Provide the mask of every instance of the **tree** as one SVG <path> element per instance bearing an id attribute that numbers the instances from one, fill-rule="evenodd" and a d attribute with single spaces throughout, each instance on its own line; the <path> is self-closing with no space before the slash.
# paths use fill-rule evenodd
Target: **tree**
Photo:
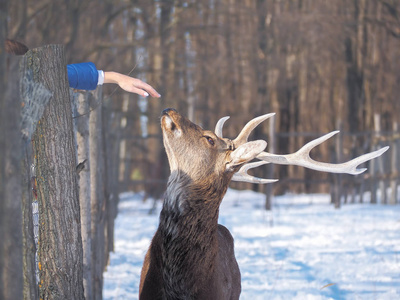
<path id="1" fill-rule="evenodd" d="M 77 161 L 78 163 L 77 170 L 79 178 L 79 195 L 81 224 L 81 231 L 83 251 L 83 279 L 85 299 L 93 299 L 92 274 L 92 254 L 91 219 L 91 197 L 90 170 L 89 127 L 89 99 L 90 93 L 73 93 L 72 97 L 75 118 L 77 153 Z"/>
<path id="2" fill-rule="evenodd" d="M 72 116 L 64 52 L 64 48 L 59 45 L 50 45 L 29 51 L 24 58 L 24 73 L 32 80 L 45 86 L 53 94 L 36 128 L 33 138 L 34 159 L 36 167 L 36 171 L 39 211 L 39 232 L 38 255 L 40 276 L 39 291 L 41 299 L 84 299 L 83 290 L 82 267 L 83 263 L 76 165 L 75 151 L 72 124 Z"/>
<path id="3" fill-rule="evenodd" d="M 101 90 L 97 90 L 98 97 L 94 97 L 90 92 L 89 96 L 91 99 L 90 103 L 91 111 L 89 118 L 89 152 L 90 158 L 89 163 L 90 167 L 90 188 L 91 210 L 91 225 L 92 269 L 92 279 L 93 295 L 94 299 L 102 299 L 103 278 L 102 273 L 106 265 L 105 242 L 106 210 L 106 198 L 105 171 L 104 149 L 102 131 L 102 107 L 96 102 L 102 99 Z"/>
<path id="4" fill-rule="evenodd" d="M 0 2 L 1 7 L 0 12 L 0 87 L 1 91 L 5 90 L 5 82 L 6 60 L 4 40 L 6 36 L 6 28 L 7 9 L 6 2 Z M 8 212 L 4 209 L 4 193 L 5 185 L 4 187 L 5 167 L 5 135 L 1 134 L 0 137 L 0 234 L 3 236 L 5 229 L 5 227 L 3 223 L 4 217 Z M 3 276 L 5 264 L 6 257 L 5 256 L 3 245 L 0 245 L 0 291 L 4 290 L 3 283 Z M 0 95 L 0 111 L 2 112 L 5 106 L 5 93 L 3 92 Z M 0 130 L 2 133 L 4 132 L 3 123 L 4 122 L 0 122 Z M 4 297 L 1 292 L 0 299 L 3 299 Z"/>
<path id="5" fill-rule="evenodd" d="M 1 93 L 0 98 L 0 173 L 0 235 L 2 238 L 2 242 L 0 246 L 0 299 L 22 299 L 22 293 L 23 282 L 22 271 L 22 221 L 20 168 L 21 152 L 20 125 L 20 103 L 18 83 L 18 65 L 19 59 L 13 56 L 8 56 L 5 52 L 4 42 L 7 35 L 7 26 L 6 21 L 8 9 L 8 1 L 0 1 L 0 8 L 0 89 Z"/>

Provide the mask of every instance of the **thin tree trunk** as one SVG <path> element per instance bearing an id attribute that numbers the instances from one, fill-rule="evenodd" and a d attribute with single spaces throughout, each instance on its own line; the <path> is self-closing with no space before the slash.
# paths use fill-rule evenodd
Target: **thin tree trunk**
<path id="1" fill-rule="evenodd" d="M 81 227 L 83 254 L 83 279 L 85 298 L 88 300 L 93 299 L 91 256 L 92 258 L 91 237 L 91 191 L 90 176 L 89 131 L 89 112 L 88 93 L 74 93 L 74 99 L 76 110 L 75 115 L 76 132 L 77 154 L 77 170 L 79 178 L 79 201 L 80 205 Z"/>
<path id="2" fill-rule="evenodd" d="M 83 262 L 77 178 L 71 109 L 64 51 L 64 47 L 59 45 L 50 45 L 29 51 L 24 58 L 24 71 L 36 82 L 42 83 L 53 95 L 45 109 L 43 116 L 40 120 L 33 136 L 34 156 L 36 168 L 39 214 L 39 236 L 38 255 L 40 276 L 39 291 L 40 299 L 84 299 L 82 271 Z"/>
<path id="3" fill-rule="evenodd" d="M 20 105 L 18 72 L 19 58 L 11 56 L 8 58 L 7 83 L 3 109 L 1 111 L 1 118 L 2 126 L 1 130 L 3 138 L 5 138 L 3 151 L 4 161 L 4 177 L 3 181 L 4 185 L 2 201 L 2 213 L 0 226 L 2 229 L 1 237 L 2 257 L 5 259 L 1 269 L 2 275 L 1 280 L 4 286 L 2 288 L 2 296 L 5 299 L 22 299 L 23 280 L 22 269 L 22 229 L 21 186 L 20 171 L 21 153 L 20 116 Z"/>
<path id="4" fill-rule="evenodd" d="M 107 245 L 108 243 L 107 251 L 110 252 L 114 250 L 114 225 L 118 210 L 119 194 L 118 171 L 119 146 L 121 138 L 121 130 L 119 130 L 120 120 L 120 115 L 103 108 L 103 125 L 104 141 L 108 141 L 103 143 L 105 148 L 105 160 L 107 172 L 107 188 L 109 192 L 109 197 L 107 200 L 108 205 L 107 206 Z M 105 107 L 110 106 L 106 103 L 104 103 Z M 108 99 L 108 101 L 112 101 L 112 99 Z"/>
<path id="5" fill-rule="evenodd" d="M 7 8 L 8 4 L 5 0 L 5 2 L 0 2 L 0 90 L 5 91 L 6 58 L 5 51 L 5 46 L 4 41 L 6 37 L 7 33 Z M 3 236 L 5 231 L 5 227 L 3 224 L 4 217 L 7 213 L 4 206 L 4 195 L 5 159 L 5 143 L 6 139 L 4 134 L 2 134 L 4 131 L 4 123 L 0 121 L 0 190 L 0 235 Z M 3 277 L 5 262 L 6 261 L 4 245 L 1 242 L 0 247 L 0 299 L 4 299 L 3 293 L 4 289 L 4 284 Z M 0 93 L 0 112 L 3 112 L 5 105 L 5 101 L 6 97 L 5 93 Z"/>
<path id="6" fill-rule="evenodd" d="M 90 161 L 91 199 L 91 209 L 92 213 L 91 218 L 92 244 L 92 275 L 93 295 L 94 299 L 102 299 L 102 292 L 103 280 L 102 276 L 105 264 L 104 261 L 104 255 L 105 237 L 104 235 L 105 221 L 104 177 L 104 165 L 102 139 L 102 121 L 101 100 L 102 94 L 100 88 L 94 94 L 90 93 L 90 100 L 89 102 L 91 109 L 89 124 L 89 133 Z"/>
<path id="7" fill-rule="evenodd" d="M 394 139 L 391 146 L 392 150 L 391 165 L 391 178 L 392 176 L 390 183 L 391 192 L 390 196 L 389 203 L 393 205 L 397 203 L 398 193 L 397 188 L 399 181 L 398 177 L 397 179 L 395 174 L 399 174 L 400 169 L 399 166 L 398 154 L 399 148 L 399 139 L 396 140 Z M 393 126 L 393 134 L 398 134 L 399 130 L 398 123 L 394 121 Z"/>
<path id="8" fill-rule="evenodd" d="M 35 259 L 36 249 L 34 237 L 32 202 L 32 191 L 30 165 L 32 161 L 31 156 L 31 150 L 30 152 L 27 145 L 23 146 L 24 156 L 22 170 L 22 211 L 23 219 L 22 217 L 23 239 L 23 277 L 24 281 L 23 290 L 23 300 L 38 300 L 38 287 L 36 277 L 36 263 Z M 30 142 L 25 142 L 29 144 L 30 146 Z"/>

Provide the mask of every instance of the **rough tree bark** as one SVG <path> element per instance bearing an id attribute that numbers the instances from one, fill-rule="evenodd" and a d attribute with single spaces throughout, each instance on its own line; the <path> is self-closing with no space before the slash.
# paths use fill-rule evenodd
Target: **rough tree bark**
<path id="1" fill-rule="evenodd" d="M 59 45 L 50 45 L 29 51 L 24 58 L 24 70 L 31 74 L 32 80 L 42 83 L 53 94 L 46 108 L 33 136 L 34 159 L 36 166 L 36 171 L 39 211 L 39 240 L 38 251 L 40 276 L 39 291 L 40 299 L 84 299 L 82 271 L 83 262 L 78 193 L 74 140 L 73 136 L 72 113 L 71 109 L 64 51 L 64 47 Z"/>
<path id="2" fill-rule="evenodd" d="M 121 120 L 121 114 L 107 108 L 111 106 L 112 99 L 109 97 L 103 97 L 103 113 L 102 117 L 103 119 L 102 126 L 103 126 L 104 154 L 107 173 L 106 174 L 107 190 L 109 194 L 107 200 L 106 212 L 107 214 L 107 243 L 106 252 L 108 253 L 114 250 L 114 231 L 115 219 L 117 216 L 118 211 L 119 193 L 118 170 L 119 172 L 119 153 L 122 130 L 120 130 Z"/>
<path id="3" fill-rule="evenodd" d="M 7 2 L 0 2 L 0 89 L 4 92 L 5 84 L 6 59 L 5 50 L 4 39 L 6 38 L 7 18 Z M 5 159 L 5 135 L 3 134 L 4 130 L 2 121 L 0 124 L 0 189 L 0 232 L 1 236 L 3 236 L 5 228 L 3 224 L 3 216 L 7 214 L 4 208 L 4 203 L 3 199 L 4 193 L 4 174 L 5 169 L 4 165 Z M 6 259 L 4 253 L 4 249 L 3 245 L 0 245 L 0 291 L 4 290 L 3 277 L 4 264 Z M 5 93 L 0 93 L 0 111 L 2 112 L 4 108 L 5 104 Z M 0 299 L 4 298 L 2 292 L 0 292 Z"/>
<path id="4" fill-rule="evenodd" d="M 4 160 L 1 168 L 3 173 L 2 188 L 3 194 L 0 201 L 2 202 L 0 221 L 1 235 L 1 257 L 3 261 L 0 271 L 2 274 L 1 279 L 2 285 L 0 295 L 0 299 L 21 299 L 23 283 L 22 276 L 22 220 L 21 197 L 20 165 L 21 157 L 20 114 L 20 105 L 18 71 L 19 58 L 11 56 L 7 58 L 6 72 L 5 73 L 7 77 L 5 89 L 3 106 L 0 113 L 1 133 L 3 140 L 3 150 L 1 155 Z"/>
<path id="5" fill-rule="evenodd" d="M 94 299 L 102 300 L 102 293 L 103 279 L 102 275 L 105 265 L 105 253 L 104 249 L 105 241 L 105 209 L 106 205 L 105 198 L 104 169 L 102 129 L 102 115 L 101 104 L 102 94 L 101 89 L 97 89 L 95 94 L 89 93 L 89 103 L 91 110 L 89 121 L 89 137 L 90 161 L 91 201 L 91 225 L 92 247 L 92 275 L 93 295 Z"/>
<path id="6" fill-rule="evenodd" d="M 74 93 L 74 100 L 76 107 L 75 119 L 76 129 L 77 155 L 77 161 L 78 165 L 77 170 L 79 178 L 79 197 L 81 221 L 81 230 L 83 250 L 83 278 L 85 298 L 86 300 L 93 299 L 92 278 L 92 268 L 91 264 L 92 250 L 91 246 L 92 242 L 91 233 L 91 201 L 90 178 L 89 137 L 89 110 L 88 93 Z"/>
<path id="7" fill-rule="evenodd" d="M 23 243 L 23 278 L 24 282 L 23 287 L 23 300 L 38 300 L 38 288 L 36 280 L 36 264 L 35 257 L 36 249 L 34 237 L 32 203 L 30 163 L 32 161 L 31 154 L 26 144 L 23 148 L 24 154 L 22 165 L 22 200 L 22 213 Z"/>

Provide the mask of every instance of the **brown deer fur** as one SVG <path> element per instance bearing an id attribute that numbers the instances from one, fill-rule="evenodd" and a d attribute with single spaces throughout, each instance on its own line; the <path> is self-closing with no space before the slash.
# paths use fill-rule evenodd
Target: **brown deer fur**
<path id="1" fill-rule="evenodd" d="M 139 296 L 140 300 L 153 299 L 239 299 L 241 288 L 240 272 L 234 254 L 233 239 L 228 229 L 218 223 L 219 207 L 233 174 L 241 164 L 246 162 L 254 157 L 232 163 L 231 155 L 233 146 L 230 140 L 218 138 L 213 132 L 204 130 L 180 115 L 174 110 L 168 109 L 163 112 L 161 123 L 163 133 L 164 143 L 168 157 L 171 170 L 158 227 L 145 258 L 141 276 Z M 234 167 L 227 170 L 226 166 L 230 161 Z M 265 147 L 264 143 L 256 152 L 261 152 Z"/>
<path id="2" fill-rule="evenodd" d="M 204 130 L 179 114 L 174 109 L 165 109 L 161 120 L 164 143 L 171 171 L 167 186 L 163 208 L 161 212 L 159 225 L 146 256 L 142 271 L 139 292 L 139 299 L 208 299 L 213 300 L 238 299 L 241 291 L 240 274 L 234 255 L 232 236 L 226 228 L 218 224 L 219 207 L 231 180 L 259 183 L 269 183 L 277 180 L 257 178 L 247 174 L 247 170 L 268 163 L 302 166 L 321 171 L 336 173 L 360 174 L 367 169 L 357 167 L 362 163 L 379 156 L 386 151 L 387 147 L 368 153 L 344 163 L 333 164 L 316 161 L 310 158 L 309 151 L 338 132 L 332 132 L 310 142 L 294 153 L 285 155 L 278 155 L 265 152 L 266 142 L 262 140 L 247 142 L 249 135 L 256 126 L 274 114 L 268 114 L 255 118 L 247 123 L 234 141 L 222 137 L 222 127 L 227 118 L 220 118 L 214 132 Z M 255 158 L 261 161 L 250 162 Z"/>

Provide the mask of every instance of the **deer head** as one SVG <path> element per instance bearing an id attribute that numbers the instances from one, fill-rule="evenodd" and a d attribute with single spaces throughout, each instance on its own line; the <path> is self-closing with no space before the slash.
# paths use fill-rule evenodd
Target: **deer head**
<path id="1" fill-rule="evenodd" d="M 161 123 L 163 134 L 164 145 L 168 156 L 171 173 L 178 172 L 182 172 L 188 175 L 193 181 L 212 180 L 218 178 L 224 178 L 229 181 L 237 170 L 243 165 L 254 159 L 258 155 L 266 148 L 267 143 L 261 140 L 248 142 L 244 142 L 241 140 L 232 140 L 220 137 L 215 133 L 211 131 L 203 129 L 182 116 L 175 109 L 165 109 L 162 114 Z"/>
<path id="2" fill-rule="evenodd" d="M 381 155 L 390 147 L 385 147 L 376 151 L 366 154 L 344 163 L 334 164 L 315 161 L 309 157 L 310 150 L 339 132 L 336 130 L 310 142 L 294 153 L 285 155 L 272 154 L 264 151 L 267 145 L 264 140 L 248 141 L 249 136 L 253 129 L 261 123 L 274 115 L 273 113 L 260 116 L 248 122 L 237 137 L 233 140 L 223 137 L 222 131 L 224 123 L 230 117 L 225 117 L 219 120 L 214 132 L 203 129 L 182 116 L 175 109 L 165 109 L 161 119 L 161 124 L 163 131 L 164 143 L 168 157 L 171 171 L 184 172 L 194 180 L 209 179 L 222 177 L 227 180 L 242 181 L 262 184 L 278 181 L 274 179 L 263 179 L 247 175 L 248 170 L 267 163 L 271 163 L 287 165 L 296 165 L 320 171 L 335 173 L 346 173 L 355 175 L 363 172 L 367 169 L 357 169 L 358 165 Z M 250 162 L 254 159 L 259 159 L 255 162 Z"/>

